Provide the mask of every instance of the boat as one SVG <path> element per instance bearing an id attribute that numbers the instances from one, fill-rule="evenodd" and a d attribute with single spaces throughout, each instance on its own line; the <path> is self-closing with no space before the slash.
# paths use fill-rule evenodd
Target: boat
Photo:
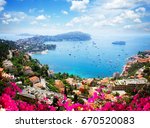
<path id="1" fill-rule="evenodd" d="M 117 45 L 126 45 L 126 42 L 124 41 L 114 41 L 116 42 L 112 42 L 112 44 Z"/>
<path id="2" fill-rule="evenodd" d="M 40 53 L 42 54 L 48 54 L 48 50 L 45 50 Z"/>

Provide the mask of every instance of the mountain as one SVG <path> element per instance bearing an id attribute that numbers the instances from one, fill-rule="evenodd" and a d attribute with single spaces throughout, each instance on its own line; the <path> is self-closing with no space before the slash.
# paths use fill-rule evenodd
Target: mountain
<path id="1" fill-rule="evenodd" d="M 20 34 L 16 35 L 18 36 L 36 36 L 34 34 L 24 33 Z"/>
<path id="2" fill-rule="evenodd" d="M 91 40 L 91 36 L 88 34 L 81 32 L 70 32 L 68 33 L 60 34 L 53 36 L 49 36 L 47 35 L 43 36 L 43 35 L 31 37 L 32 38 L 21 39 L 17 41 L 18 45 L 20 43 L 28 43 L 26 42 L 31 43 L 43 43 L 47 41 L 59 42 L 60 41 L 86 41 Z"/>
<path id="3" fill-rule="evenodd" d="M 88 34 L 80 32 L 70 32 L 68 33 L 61 34 L 54 36 L 53 35 L 53 40 L 56 41 L 58 40 L 59 41 L 63 40 L 68 41 L 86 41 L 91 39 L 91 36 Z"/>

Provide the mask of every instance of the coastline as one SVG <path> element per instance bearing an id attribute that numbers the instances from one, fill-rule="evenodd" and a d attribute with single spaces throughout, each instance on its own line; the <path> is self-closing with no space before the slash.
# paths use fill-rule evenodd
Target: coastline
<path id="1" fill-rule="evenodd" d="M 30 52 L 26 53 L 29 54 L 31 56 L 34 54 L 42 54 L 40 55 L 48 54 L 49 50 L 47 49 L 42 51 L 36 52 Z"/>

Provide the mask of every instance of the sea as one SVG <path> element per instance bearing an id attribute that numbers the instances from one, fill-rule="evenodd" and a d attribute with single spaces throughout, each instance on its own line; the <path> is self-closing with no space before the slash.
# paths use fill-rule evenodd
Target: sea
<path id="1" fill-rule="evenodd" d="M 121 73 L 123 69 L 123 67 L 126 63 L 129 57 L 136 55 L 139 51 L 150 50 L 150 35 L 133 35 L 127 36 L 101 36 L 97 38 L 92 38 L 92 40 L 88 41 L 75 41 L 77 42 L 72 41 L 52 42 L 45 42 L 45 44 L 56 44 L 57 46 L 55 50 L 49 50 L 47 54 L 32 54 L 33 59 L 38 59 L 42 64 L 46 64 L 49 65 L 49 69 L 52 70 L 57 73 L 59 72 L 72 74 L 77 75 L 83 78 L 112 77 L 113 73 L 117 72 Z M 28 38 L 26 37 L 22 37 L 15 35 L 2 35 L 1 33 L 0 38 L 2 38 L 12 40 L 16 40 L 22 38 Z M 125 41 L 127 45 L 115 45 L 111 43 L 115 41 Z"/>

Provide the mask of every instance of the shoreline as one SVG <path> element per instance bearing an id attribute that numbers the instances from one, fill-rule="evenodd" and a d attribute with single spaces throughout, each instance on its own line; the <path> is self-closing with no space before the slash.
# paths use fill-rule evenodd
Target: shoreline
<path id="1" fill-rule="evenodd" d="M 31 57 L 33 54 L 42 54 L 40 55 L 48 54 L 49 50 L 47 49 L 42 51 L 36 52 L 27 52 L 27 55 L 28 53 Z"/>

